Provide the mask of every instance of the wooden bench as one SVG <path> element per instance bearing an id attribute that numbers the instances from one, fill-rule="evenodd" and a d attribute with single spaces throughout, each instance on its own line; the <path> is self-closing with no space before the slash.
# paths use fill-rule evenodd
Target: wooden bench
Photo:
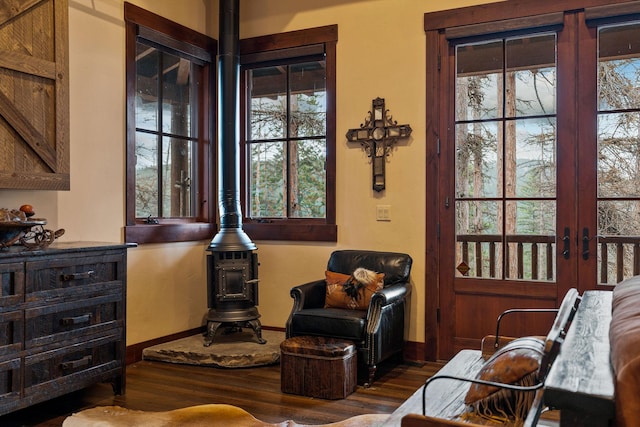
<path id="1" fill-rule="evenodd" d="M 561 427 L 584 426 L 609 426 L 615 418 L 615 379 L 610 360 L 611 350 L 609 337 L 612 314 L 612 291 L 584 291 L 580 305 L 566 337 L 562 349 L 552 367 L 546 380 L 544 390 L 544 403 L 560 411 L 560 423 Z"/>
<path id="2" fill-rule="evenodd" d="M 384 426 L 421 427 L 433 427 L 487 425 L 497 425 L 492 421 L 485 422 L 478 420 L 473 423 L 461 420 L 461 415 L 466 412 L 465 397 L 472 382 L 494 385 L 503 388 L 514 387 L 510 385 L 478 381 L 476 377 L 486 362 L 487 351 L 485 347 L 483 357 L 483 350 L 462 350 L 441 369 L 437 374 L 432 377 L 393 413 Z M 571 289 L 565 296 L 550 330 L 544 341 L 544 349 L 537 376 L 539 383 L 530 387 L 520 388 L 536 394 L 534 403 L 525 422 L 528 427 L 538 423 L 543 404 L 543 385 L 560 349 L 578 307 L 581 299 L 576 289 Z M 492 337 L 501 347 L 509 340 Z"/>

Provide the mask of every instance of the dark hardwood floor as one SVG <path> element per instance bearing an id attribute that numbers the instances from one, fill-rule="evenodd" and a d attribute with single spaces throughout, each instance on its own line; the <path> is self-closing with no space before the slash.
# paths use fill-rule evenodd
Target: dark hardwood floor
<path id="1" fill-rule="evenodd" d="M 164 362 L 142 361 L 127 366 L 126 394 L 122 396 L 114 396 L 110 384 L 97 384 L 80 391 L 0 417 L 0 427 L 60 426 L 68 415 L 91 407 L 114 405 L 136 410 L 155 411 L 165 411 L 195 405 L 213 403 L 226 403 L 241 407 L 257 418 L 267 422 L 279 422 L 292 419 L 300 423 L 315 424 L 329 423 L 366 413 L 391 413 L 421 385 L 443 365 L 435 363 L 428 363 L 422 366 L 407 364 L 396 365 L 384 364 L 380 366 L 377 380 L 368 388 L 358 387 L 356 392 L 341 400 L 325 400 L 280 393 L 280 365 L 275 365 L 256 368 L 224 369 L 173 364 Z"/>

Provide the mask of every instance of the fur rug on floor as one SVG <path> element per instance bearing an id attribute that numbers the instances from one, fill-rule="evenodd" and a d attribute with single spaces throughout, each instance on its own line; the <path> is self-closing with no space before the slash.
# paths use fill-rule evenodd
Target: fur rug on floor
<path id="1" fill-rule="evenodd" d="M 62 427 L 127 427 L 131 426 L 144 427 L 226 427 L 230 426 L 239 427 L 310 427 L 309 425 L 301 424 L 289 420 L 274 424 L 261 421 L 239 407 L 223 404 L 207 404 L 163 412 L 150 412 L 130 410 L 117 406 L 107 406 L 88 409 L 72 415 L 64 420 Z M 388 417 L 388 414 L 369 414 L 352 417 L 346 420 L 334 423 L 321 425 L 314 425 L 314 427 L 369 427 L 382 426 Z"/>

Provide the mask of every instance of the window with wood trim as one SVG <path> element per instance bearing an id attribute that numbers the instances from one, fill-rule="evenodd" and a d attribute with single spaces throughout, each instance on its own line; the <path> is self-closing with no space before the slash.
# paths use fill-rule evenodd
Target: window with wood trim
<path id="1" fill-rule="evenodd" d="M 211 238 L 216 231 L 215 212 L 212 136 L 213 132 L 214 78 L 215 40 L 125 2 L 127 86 L 127 184 L 125 241 L 143 243 L 200 240 Z"/>
<path id="2" fill-rule="evenodd" d="M 337 25 L 318 28 L 241 40 L 240 45 L 243 95 L 242 100 L 242 198 L 245 230 L 253 239 L 276 240 L 337 241 L 335 217 L 335 50 L 337 39 Z"/>

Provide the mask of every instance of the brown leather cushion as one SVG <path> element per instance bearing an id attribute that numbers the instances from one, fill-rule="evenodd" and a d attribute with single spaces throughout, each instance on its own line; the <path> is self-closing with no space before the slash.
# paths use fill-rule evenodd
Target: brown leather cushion
<path id="1" fill-rule="evenodd" d="M 372 295 L 383 287 L 384 281 L 384 273 L 376 273 L 375 278 L 372 282 L 364 284 L 365 286 L 361 289 L 357 298 L 350 297 L 344 290 L 345 283 L 353 277 L 346 274 L 338 273 L 327 270 L 325 273 L 325 279 L 327 284 L 325 302 L 325 308 L 344 308 L 360 310 L 367 310 L 371 299 Z"/>
<path id="2" fill-rule="evenodd" d="M 614 289 L 612 297 L 612 317 L 609 334 L 611 350 L 611 360 L 616 379 L 616 425 L 620 427 L 624 426 L 628 427 L 636 426 L 640 417 L 640 370 L 640 276 L 636 276 L 619 283 Z"/>
<path id="3" fill-rule="evenodd" d="M 485 364 L 477 375 L 477 379 L 505 384 L 532 385 L 537 381 L 537 373 L 544 350 L 544 341 L 536 337 L 522 337 L 509 343 L 495 353 Z M 482 384 L 472 383 L 465 399 L 465 403 L 471 407 L 472 411 L 479 415 L 504 416 L 511 418 L 523 418 L 529 410 L 534 397 L 535 392 L 519 392 Z"/>

